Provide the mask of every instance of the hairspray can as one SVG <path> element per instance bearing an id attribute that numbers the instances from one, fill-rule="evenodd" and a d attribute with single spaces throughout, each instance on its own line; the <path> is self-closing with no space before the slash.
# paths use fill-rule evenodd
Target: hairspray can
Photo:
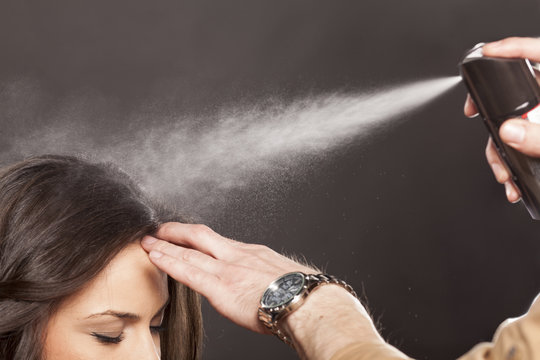
<path id="1" fill-rule="evenodd" d="M 511 118 L 521 118 L 534 122 L 540 123 L 540 88 L 536 80 L 534 70 L 529 60 L 516 58 L 499 58 L 487 57 L 482 54 L 482 48 L 484 44 L 479 44 L 466 53 L 459 66 L 461 76 L 485 124 L 502 159 L 510 173 L 513 181 L 521 192 L 521 199 L 533 219 L 540 220 L 540 160 L 528 156 L 503 143 L 499 136 L 499 129 L 503 122 Z"/>

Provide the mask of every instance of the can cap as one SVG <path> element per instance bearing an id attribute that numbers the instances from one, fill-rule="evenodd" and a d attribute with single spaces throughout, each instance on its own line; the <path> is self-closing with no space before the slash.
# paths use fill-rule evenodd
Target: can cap
<path id="1" fill-rule="evenodd" d="M 527 59 L 502 58 L 486 57 L 478 54 L 478 48 L 474 49 L 464 59 L 460 65 L 460 72 L 468 89 L 480 112 L 485 116 L 492 119 L 498 119 L 518 116 L 537 106 L 540 100 L 540 90 L 530 63 Z"/>

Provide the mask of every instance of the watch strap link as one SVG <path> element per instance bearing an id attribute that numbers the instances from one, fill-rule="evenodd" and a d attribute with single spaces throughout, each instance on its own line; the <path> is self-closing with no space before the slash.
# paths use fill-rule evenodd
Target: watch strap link
<path id="1" fill-rule="evenodd" d="M 335 284 L 340 286 L 344 288 L 348 291 L 356 298 L 358 298 L 357 294 L 356 293 L 352 287 L 344 281 L 339 279 L 332 275 L 326 274 L 312 274 L 306 276 L 309 278 L 315 279 L 316 283 L 315 287 L 319 285 L 326 284 Z"/>

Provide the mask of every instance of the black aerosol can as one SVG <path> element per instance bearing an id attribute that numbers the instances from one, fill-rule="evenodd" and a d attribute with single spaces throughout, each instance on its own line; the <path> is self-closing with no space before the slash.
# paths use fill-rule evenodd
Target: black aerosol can
<path id="1" fill-rule="evenodd" d="M 540 88 L 536 80 L 534 70 L 528 59 L 518 59 L 496 58 L 483 56 L 482 51 L 483 44 L 479 44 L 466 53 L 466 54 L 459 66 L 461 75 L 472 98 L 492 137 L 493 141 L 521 194 L 522 201 L 525 205 L 533 219 L 540 220 L 540 160 L 529 157 L 508 146 L 502 142 L 499 136 L 499 129 L 503 122 L 511 118 L 521 118 L 540 123 Z"/>

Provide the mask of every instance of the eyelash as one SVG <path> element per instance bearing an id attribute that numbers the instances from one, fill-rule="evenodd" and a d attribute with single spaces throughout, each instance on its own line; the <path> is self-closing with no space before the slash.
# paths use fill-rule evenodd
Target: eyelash
<path id="1" fill-rule="evenodd" d="M 116 337 L 111 337 L 103 335 L 98 333 L 92 332 L 91 335 L 95 337 L 98 341 L 104 344 L 117 344 L 121 342 L 124 338 L 123 337 L 123 333 Z M 150 329 L 152 333 L 160 334 L 162 332 L 166 330 L 167 329 L 163 326 L 150 326 Z"/>
<path id="2" fill-rule="evenodd" d="M 123 340 L 123 333 L 116 337 L 111 337 L 100 334 L 93 332 L 90 334 L 95 337 L 98 341 L 104 344 L 117 344 Z"/>

